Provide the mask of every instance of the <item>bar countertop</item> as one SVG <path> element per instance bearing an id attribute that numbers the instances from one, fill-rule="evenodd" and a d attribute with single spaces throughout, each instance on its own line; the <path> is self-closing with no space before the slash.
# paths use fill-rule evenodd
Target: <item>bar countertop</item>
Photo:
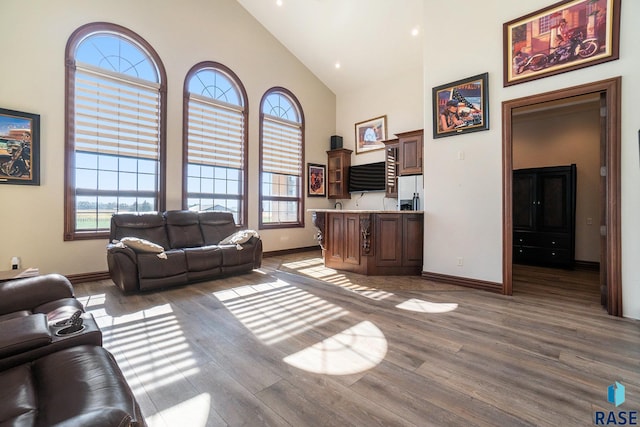
<path id="1" fill-rule="evenodd" d="M 380 214 L 420 214 L 425 212 L 418 209 L 418 211 L 410 210 L 369 210 L 365 209 L 361 210 L 355 209 L 342 209 L 329 208 L 325 209 L 307 209 L 308 212 L 318 212 L 341 213 L 361 213 L 365 214 L 369 213 Z"/>

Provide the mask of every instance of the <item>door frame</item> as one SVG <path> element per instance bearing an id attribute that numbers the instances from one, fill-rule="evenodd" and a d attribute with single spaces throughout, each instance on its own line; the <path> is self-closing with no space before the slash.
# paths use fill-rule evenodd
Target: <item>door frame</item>
<path id="1" fill-rule="evenodd" d="M 512 273 L 513 231 L 512 212 L 513 164 L 512 113 L 514 109 L 546 102 L 567 99 L 576 96 L 598 93 L 602 95 L 606 101 L 606 126 L 604 147 L 606 171 L 604 192 L 605 196 L 605 230 L 606 248 L 604 256 L 606 260 L 607 294 L 607 310 L 610 315 L 622 316 L 621 244 L 621 172 L 620 168 L 621 158 L 621 122 L 620 118 L 621 108 L 621 76 L 600 81 L 505 101 L 502 104 L 502 152 L 503 174 L 503 275 L 502 294 L 512 295 L 513 278 Z"/>

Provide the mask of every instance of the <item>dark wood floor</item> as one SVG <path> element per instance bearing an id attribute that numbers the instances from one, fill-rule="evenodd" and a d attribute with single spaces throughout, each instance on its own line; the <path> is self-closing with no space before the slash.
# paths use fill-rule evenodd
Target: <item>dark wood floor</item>
<path id="1" fill-rule="evenodd" d="M 250 274 L 140 295 L 123 295 L 107 280 L 76 285 L 77 294 L 98 321 L 104 333 L 104 344 L 116 357 L 138 399 L 150 426 L 480 426 L 592 426 L 595 411 L 640 410 L 640 322 L 608 316 L 600 306 L 596 273 L 514 266 L 514 295 L 510 297 L 448 285 L 430 283 L 420 278 L 378 278 L 347 275 L 323 268 L 317 252 L 265 259 L 263 268 Z M 626 386 L 626 402 L 617 408 L 607 402 L 607 387 L 617 381 Z"/>

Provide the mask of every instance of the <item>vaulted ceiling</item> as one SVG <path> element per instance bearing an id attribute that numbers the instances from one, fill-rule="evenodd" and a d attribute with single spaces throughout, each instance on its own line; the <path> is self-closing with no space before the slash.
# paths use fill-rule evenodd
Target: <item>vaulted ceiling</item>
<path id="1" fill-rule="evenodd" d="M 350 91 L 384 82 L 394 77 L 401 76 L 409 70 L 421 69 L 423 56 L 421 28 L 423 0 L 236 0 L 327 86 L 337 95 Z"/>

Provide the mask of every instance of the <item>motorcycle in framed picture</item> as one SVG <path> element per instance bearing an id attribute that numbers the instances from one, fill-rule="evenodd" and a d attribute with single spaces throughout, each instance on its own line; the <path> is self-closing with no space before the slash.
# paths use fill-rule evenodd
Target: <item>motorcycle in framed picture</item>
<path id="1" fill-rule="evenodd" d="M 597 64 L 619 59 L 620 0 L 566 0 L 503 24 L 504 52 L 504 87 Z"/>
<path id="2" fill-rule="evenodd" d="M 40 185 L 39 164 L 39 152 L 40 120 L 39 115 L 0 108 L 0 184 Z"/>

